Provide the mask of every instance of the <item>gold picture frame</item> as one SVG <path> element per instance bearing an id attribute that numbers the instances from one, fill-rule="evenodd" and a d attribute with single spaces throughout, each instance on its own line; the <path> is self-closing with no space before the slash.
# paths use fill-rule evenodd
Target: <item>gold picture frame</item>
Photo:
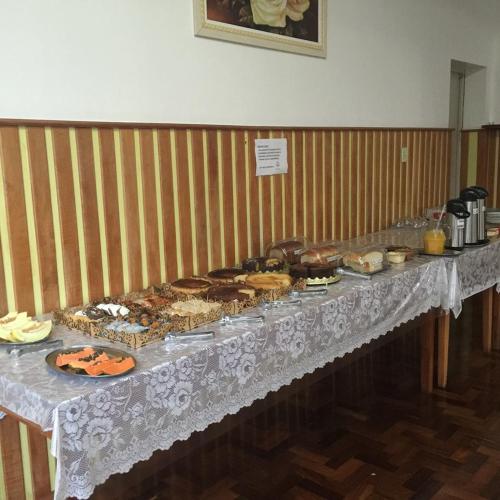
<path id="1" fill-rule="evenodd" d="M 194 27 L 195 35 L 222 40 L 311 56 L 326 58 L 327 0 L 290 0 L 290 8 L 286 5 L 286 14 L 282 11 L 270 16 L 268 8 L 256 24 L 255 19 L 259 13 L 252 10 L 258 8 L 257 2 L 262 0 L 239 0 L 235 2 L 231 0 L 193 0 Z M 269 20 L 270 24 L 264 24 Z"/>

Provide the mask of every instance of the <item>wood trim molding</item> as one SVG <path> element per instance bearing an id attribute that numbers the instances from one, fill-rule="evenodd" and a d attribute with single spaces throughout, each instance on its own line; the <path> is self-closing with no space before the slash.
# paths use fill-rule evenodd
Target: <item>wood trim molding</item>
<path id="1" fill-rule="evenodd" d="M 275 125 L 269 126 L 251 125 L 233 125 L 227 124 L 223 125 L 213 124 L 185 124 L 134 122 L 114 122 L 59 120 L 27 119 L 5 118 L 0 118 L 0 126 L 35 126 L 40 127 L 47 126 L 55 128 L 59 127 L 88 128 L 96 127 L 99 128 L 142 129 L 146 128 L 157 129 L 178 129 L 183 130 L 187 129 L 228 130 L 274 130 L 297 131 L 297 130 L 352 131 L 450 131 L 450 128 L 416 127 L 358 127 L 310 126 L 306 127 L 302 126 L 281 126 Z"/>

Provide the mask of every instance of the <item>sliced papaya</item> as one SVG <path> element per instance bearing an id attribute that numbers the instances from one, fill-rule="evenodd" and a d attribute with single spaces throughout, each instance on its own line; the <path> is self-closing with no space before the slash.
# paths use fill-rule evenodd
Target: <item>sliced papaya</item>
<path id="1" fill-rule="evenodd" d="M 70 361 L 74 361 L 91 356 L 95 354 L 95 350 L 91 347 L 87 347 L 77 352 L 63 354 L 65 353 L 59 354 L 56 359 L 56 365 L 60 367 L 68 365 Z"/>
<path id="2" fill-rule="evenodd" d="M 96 376 L 104 374 L 109 375 L 117 375 L 122 373 L 134 367 L 135 365 L 134 360 L 129 357 L 125 358 L 114 358 L 107 361 L 90 366 L 84 369 L 88 374 L 92 376 Z"/>
<path id="3" fill-rule="evenodd" d="M 109 356 L 105 353 L 101 353 L 95 358 L 92 356 L 93 359 L 82 358 L 77 360 L 73 360 L 68 363 L 68 366 L 75 369 L 86 369 L 86 368 L 109 360 Z"/>

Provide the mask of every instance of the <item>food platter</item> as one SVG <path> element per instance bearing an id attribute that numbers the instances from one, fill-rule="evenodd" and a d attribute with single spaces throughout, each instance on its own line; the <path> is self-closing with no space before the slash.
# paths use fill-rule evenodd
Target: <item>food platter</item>
<path id="1" fill-rule="evenodd" d="M 111 347 L 95 345 L 77 345 L 52 351 L 45 358 L 48 367 L 55 372 L 70 377 L 77 377 L 87 379 L 95 379 L 112 378 L 126 375 L 136 368 L 136 360 L 130 353 Z M 91 375 L 80 369 L 76 369 L 69 367 L 58 366 L 57 362 L 59 355 L 69 355 L 78 353 L 83 351 L 86 349 L 92 349 L 95 353 L 107 355 L 109 359 L 122 358 L 131 358 L 133 366 L 119 373 L 113 374 L 109 374 Z"/>
<path id="2" fill-rule="evenodd" d="M 435 257 L 456 257 L 462 254 L 464 252 L 461 250 L 447 249 L 446 248 L 442 254 L 438 254 L 426 253 L 424 249 L 420 248 L 418 251 L 419 255 Z"/>
<path id="3" fill-rule="evenodd" d="M 329 285 L 335 283 L 336 283 L 341 280 L 341 276 L 339 275 L 333 275 L 335 276 L 331 276 L 323 278 L 306 278 L 306 285 L 309 286 L 322 286 Z"/>
<path id="4" fill-rule="evenodd" d="M 49 335 L 43 339 L 37 341 L 29 342 L 13 342 L 1 339 L 0 340 L 0 348 L 3 347 L 8 347 L 12 348 L 28 346 L 33 345 L 42 344 L 50 340 L 50 335 Z"/>

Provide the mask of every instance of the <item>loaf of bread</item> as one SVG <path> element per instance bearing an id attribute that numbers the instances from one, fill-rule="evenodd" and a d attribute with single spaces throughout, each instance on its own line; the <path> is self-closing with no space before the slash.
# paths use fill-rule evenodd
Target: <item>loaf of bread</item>
<path id="1" fill-rule="evenodd" d="M 364 251 L 352 251 L 344 254 L 343 259 L 344 264 L 350 267 L 357 272 L 366 273 L 372 273 L 383 269 L 384 263 L 384 252 L 380 250 L 371 249 Z"/>
<path id="2" fill-rule="evenodd" d="M 341 265 L 342 257 L 338 249 L 335 245 L 323 245 L 305 250 L 300 256 L 300 262 L 304 264 L 305 263 L 310 263 L 333 264 L 337 266 Z"/>
<path id="3" fill-rule="evenodd" d="M 292 239 L 276 243 L 269 249 L 268 254 L 269 257 L 284 260 L 290 264 L 294 264 L 300 262 L 300 256 L 305 249 L 304 244 L 300 241 Z"/>

